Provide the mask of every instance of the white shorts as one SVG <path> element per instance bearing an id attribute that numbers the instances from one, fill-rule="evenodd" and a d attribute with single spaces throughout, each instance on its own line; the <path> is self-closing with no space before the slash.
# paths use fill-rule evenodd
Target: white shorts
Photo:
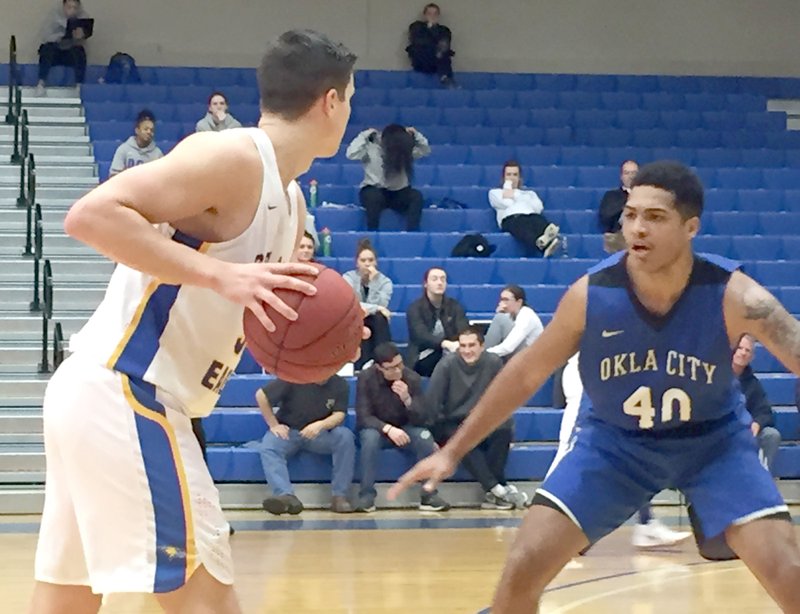
<path id="1" fill-rule="evenodd" d="M 47 464 L 44 509 L 36 554 L 35 579 L 54 584 L 89 585 L 96 594 L 127 592 L 163 593 L 179 589 L 201 563 L 217 580 L 228 585 L 234 581 L 227 523 L 220 507 L 218 492 L 211 478 L 187 416 L 158 402 L 150 385 L 138 382 L 76 354 L 67 359 L 52 377 L 44 398 L 44 435 Z"/>

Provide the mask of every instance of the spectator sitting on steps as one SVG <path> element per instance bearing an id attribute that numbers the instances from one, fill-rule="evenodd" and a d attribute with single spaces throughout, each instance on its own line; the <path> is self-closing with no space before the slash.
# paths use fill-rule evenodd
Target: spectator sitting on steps
<path id="1" fill-rule="evenodd" d="M 36 96 L 44 96 L 46 81 L 52 66 L 57 65 L 73 67 L 75 72 L 75 81 L 79 84 L 84 82 L 85 78 L 87 59 L 84 45 L 86 38 L 86 34 L 81 27 L 71 27 L 70 20 L 90 18 L 82 6 L 80 0 L 63 0 L 49 12 L 42 25 L 40 35 L 41 43 L 38 50 L 39 59 L 38 82 L 36 90 Z"/>

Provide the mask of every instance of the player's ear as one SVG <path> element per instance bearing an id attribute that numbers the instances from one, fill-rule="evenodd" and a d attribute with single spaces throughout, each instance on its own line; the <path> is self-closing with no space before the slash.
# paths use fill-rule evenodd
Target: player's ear
<path id="1" fill-rule="evenodd" d="M 324 98 L 323 108 L 326 115 L 332 114 L 341 102 L 338 92 L 335 88 L 331 88 L 325 93 Z"/>
<path id="2" fill-rule="evenodd" d="M 700 218 L 695 216 L 696 217 L 689 218 L 685 223 L 686 228 L 689 235 L 691 239 L 695 238 L 699 234 L 700 226 Z"/>

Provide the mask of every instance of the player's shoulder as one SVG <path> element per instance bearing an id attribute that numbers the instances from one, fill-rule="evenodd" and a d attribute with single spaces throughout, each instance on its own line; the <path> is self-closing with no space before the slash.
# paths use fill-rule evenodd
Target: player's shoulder
<path id="1" fill-rule="evenodd" d="M 174 155 L 194 156 L 210 154 L 220 163 L 224 163 L 236 165 L 248 160 L 255 160 L 261 158 L 252 133 L 252 129 L 244 128 L 237 128 L 218 132 L 206 131 L 193 133 L 180 141 L 170 153 Z"/>
<path id="2" fill-rule="evenodd" d="M 694 253 L 694 264 L 691 282 L 694 284 L 726 284 L 735 272 L 741 270 L 742 265 L 737 261 L 714 254 L 708 253 Z"/>

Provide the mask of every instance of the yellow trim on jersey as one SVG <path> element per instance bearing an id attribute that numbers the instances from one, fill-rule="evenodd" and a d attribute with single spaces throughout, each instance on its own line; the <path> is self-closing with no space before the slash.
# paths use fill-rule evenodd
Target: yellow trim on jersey
<path id="1" fill-rule="evenodd" d="M 154 279 L 146 288 L 134 314 L 116 348 L 107 362 L 106 367 L 113 370 L 116 363 L 139 324 L 147 304 L 152 295 L 160 285 L 159 281 Z"/>
<path id="2" fill-rule="evenodd" d="M 179 481 L 184 510 L 186 541 L 186 562 L 185 581 L 188 581 L 198 565 L 196 544 L 193 523 L 191 500 L 186 476 L 179 447 L 175 436 L 174 429 L 165 416 L 141 404 L 132 391 L 129 378 L 126 374 L 121 374 L 124 395 L 134 412 L 160 425 L 164 430 L 168 438 Z"/>

